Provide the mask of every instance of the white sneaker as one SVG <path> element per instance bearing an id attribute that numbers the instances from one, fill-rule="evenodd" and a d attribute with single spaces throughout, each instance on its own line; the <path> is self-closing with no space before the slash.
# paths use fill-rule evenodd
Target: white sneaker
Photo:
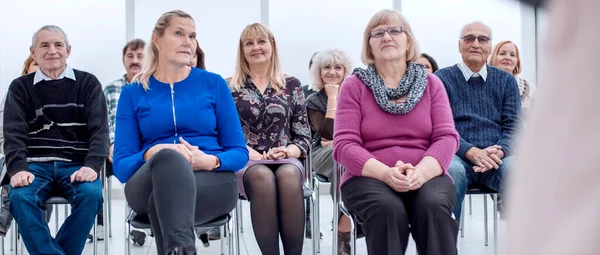
<path id="1" fill-rule="evenodd" d="M 104 234 L 105 234 L 104 230 L 104 226 L 102 225 L 97 225 L 96 228 L 97 240 L 104 240 Z M 89 235 L 90 239 L 93 238 L 94 235 L 93 230 L 93 226 L 92 229 Z"/>

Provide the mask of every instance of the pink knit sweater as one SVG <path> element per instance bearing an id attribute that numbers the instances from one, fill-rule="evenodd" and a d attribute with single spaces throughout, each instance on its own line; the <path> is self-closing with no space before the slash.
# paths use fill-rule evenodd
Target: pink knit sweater
<path id="1" fill-rule="evenodd" d="M 402 115 L 391 114 L 383 111 L 377 104 L 372 92 L 355 74 L 343 81 L 338 99 L 337 110 L 334 127 L 334 159 L 345 167 L 346 171 L 342 178 L 342 183 L 355 176 L 362 176 L 362 168 L 368 159 L 373 158 L 391 167 L 399 160 L 415 165 L 419 163 L 424 156 L 431 156 L 437 159 L 447 175 L 447 168 L 458 148 L 459 142 L 459 136 L 455 129 L 452 113 L 447 95 L 442 82 L 434 75 L 428 75 L 428 83 L 421 100 L 408 114 Z"/>

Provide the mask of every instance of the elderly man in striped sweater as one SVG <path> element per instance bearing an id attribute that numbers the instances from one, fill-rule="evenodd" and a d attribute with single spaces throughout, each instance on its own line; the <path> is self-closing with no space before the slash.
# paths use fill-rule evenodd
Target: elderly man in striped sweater
<path id="1" fill-rule="evenodd" d="M 15 79 L 9 87 L 5 105 L 4 120 L 4 146 L 8 173 L 11 177 L 9 197 L 11 204 L 10 209 L 20 229 L 24 243 L 30 254 L 81 254 L 87 238 L 88 231 L 92 228 L 95 215 L 100 212 L 102 205 L 102 187 L 98 174 L 109 154 L 109 140 L 106 102 L 101 85 L 97 78 L 91 74 L 68 67 L 66 61 L 72 49 L 63 30 L 57 26 L 49 25 L 41 28 L 33 35 L 30 51 L 40 66 L 38 71 Z M 57 194 L 64 195 L 72 205 L 72 213 L 65 221 L 57 235 L 53 238 L 44 219 L 41 207 L 43 201 L 50 196 Z"/>

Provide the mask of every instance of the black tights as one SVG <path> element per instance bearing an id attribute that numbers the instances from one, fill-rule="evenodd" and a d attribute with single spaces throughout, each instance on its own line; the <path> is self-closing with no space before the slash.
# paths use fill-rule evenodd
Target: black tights
<path id="1" fill-rule="evenodd" d="M 304 208 L 301 178 L 301 171 L 295 166 L 291 164 L 285 164 L 272 166 L 260 165 L 255 165 L 246 170 L 243 178 L 245 190 L 250 202 L 252 224 L 257 242 L 263 255 L 279 254 L 279 235 L 281 235 L 284 250 L 284 254 L 294 255 L 302 253 L 304 226 Z"/>

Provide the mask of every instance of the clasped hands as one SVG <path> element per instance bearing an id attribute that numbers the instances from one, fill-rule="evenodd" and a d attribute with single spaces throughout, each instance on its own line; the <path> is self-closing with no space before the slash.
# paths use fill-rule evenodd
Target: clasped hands
<path id="1" fill-rule="evenodd" d="M 482 149 L 473 147 L 467 151 L 466 157 L 474 164 L 473 168 L 474 172 L 482 173 L 487 171 L 491 169 L 499 169 L 500 165 L 503 163 L 502 159 L 505 156 L 501 146 L 497 145 L 495 145 Z"/>
<path id="2" fill-rule="evenodd" d="M 263 160 L 271 160 L 282 159 L 291 157 L 291 154 L 288 148 L 284 146 L 279 146 L 281 147 L 272 148 L 267 151 L 268 152 L 263 152 L 262 157 Z"/>
<path id="3" fill-rule="evenodd" d="M 419 168 L 415 167 L 409 163 L 405 163 L 401 161 L 397 161 L 396 165 L 390 168 L 388 175 L 386 176 L 385 183 L 393 189 L 398 192 L 406 192 L 419 189 L 425 182 L 424 176 Z"/>
<path id="4" fill-rule="evenodd" d="M 155 145 L 150 149 L 146 152 L 145 157 L 146 160 L 150 159 L 154 154 L 163 149 L 172 149 L 180 154 L 191 164 L 194 171 L 203 170 L 212 171 L 217 164 L 217 160 L 216 156 L 207 154 L 200 150 L 198 146 L 194 146 L 187 142 L 184 138 L 180 137 L 179 139 L 181 143 L 179 144 L 159 144 Z"/>

